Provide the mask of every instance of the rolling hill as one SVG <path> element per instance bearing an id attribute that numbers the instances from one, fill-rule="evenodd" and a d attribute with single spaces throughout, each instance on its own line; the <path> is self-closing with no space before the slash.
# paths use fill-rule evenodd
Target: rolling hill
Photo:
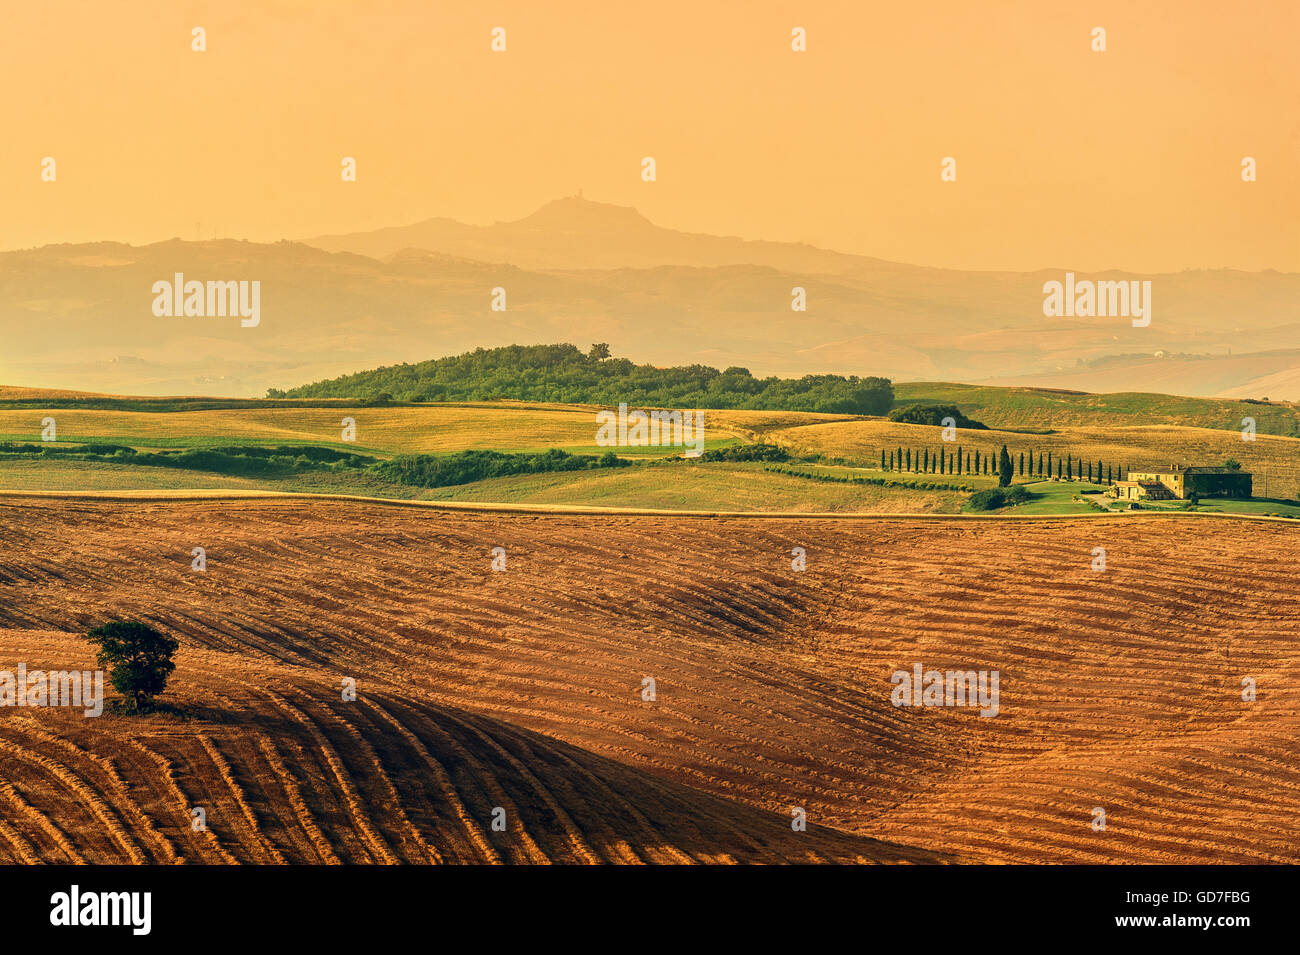
<path id="1" fill-rule="evenodd" d="M 177 672 L 164 699 L 184 716 L 84 718 L 61 708 L 0 709 L 0 743 L 8 782 L 0 790 L 0 859 L 91 862 L 672 861 L 1299 862 L 1300 760 L 1294 746 L 1300 541 L 1289 527 L 1233 521 L 930 522 L 480 514 L 343 501 L 0 499 L 0 666 L 85 667 L 92 657 L 80 633 L 110 617 L 148 620 L 181 640 Z M 925 667 L 1000 671 L 1000 710 L 994 719 L 965 708 L 892 706 L 891 673 Z M 190 570 L 190 548 L 201 543 L 209 553 L 206 573 Z M 791 547 L 807 547 L 807 570 L 791 571 Z M 791 830 L 792 806 L 807 811 L 808 832 Z M 1109 552 L 1104 574 L 1089 569 L 1095 546 Z M 207 831 L 193 832 L 190 809 L 206 808 Z M 494 546 L 506 548 L 506 571 L 489 569 Z M 341 699 L 341 681 L 357 678 L 357 700 Z M 490 830 L 494 808 L 505 809 L 506 830 Z M 1245 676 L 1258 684 L 1257 700 L 1242 700 Z M 1092 828 L 1095 807 L 1106 809 L 1106 831 Z"/>

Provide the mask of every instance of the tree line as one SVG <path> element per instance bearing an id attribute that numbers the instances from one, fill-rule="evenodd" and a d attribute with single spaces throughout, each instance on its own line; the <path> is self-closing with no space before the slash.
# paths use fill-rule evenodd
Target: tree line
<path id="1" fill-rule="evenodd" d="M 894 391 L 888 378 L 809 374 L 797 379 L 756 378 L 746 368 L 734 366 L 721 370 L 700 364 L 662 368 L 611 357 L 607 343 L 595 343 L 587 353 L 568 343 L 483 349 L 415 364 L 403 363 L 321 381 L 284 391 L 268 389 L 267 398 L 337 398 L 412 402 L 511 400 L 574 403 L 612 406 L 624 402 L 632 406 L 802 411 L 844 414 L 884 415 L 893 407 Z"/>
<path id="2" fill-rule="evenodd" d="M 915 473 L 1000 476 L 999 455 L 977 449 L 967 450 L 960 447 L 932 449 L 925 447 L 918 449 L 901 447 L 880 450 L 880 470 Z M 1099 460 L 1094 462 L 1069 453 L 1063 457 L 1048 451 L 1020 452 L 1013 457 L 1004 444 L 1000 454 L 1006 454 L 1012 476 L 1048 479 L 1055 477 L 1067 480 L 1085 480 L 1092 483 L 1107 484 L 1123 479 L 1128 470 L 1128 465 L 1119 466 Z"/>

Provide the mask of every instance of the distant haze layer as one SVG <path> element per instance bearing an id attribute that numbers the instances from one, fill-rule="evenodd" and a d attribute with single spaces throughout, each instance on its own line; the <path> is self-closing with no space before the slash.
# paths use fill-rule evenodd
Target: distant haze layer
<path id="1" fill-rule="evenodd" d="M 376 232 L 317 237 L 304 242 L 170 241 L 139 247 L 109 242 L 0 253 L 0 327 L 8 347 L 0 357 L 0 383 L 141 394 L 203 393 L 248 396 L 383 364 L 418 361 L 496 345 L 603 341 L 619 356 L 642 362 L 746 367 L 756 375 L 830 373 L 910 380 L 1013 381 L 1090 390 L 1147 390 L 1196 395 L 1300 398 L 1300 274 L 1217 270 L 1165 274 L 1079 273 L 1079 281 L 1150 282 L 1148 325 L 1126 316 L 1044 316 L 1044 283 L 1064 280 L 1065 272 L 968 272 L 905 265 L 794 244 L 685 233 L 658 227 L 633 209 L 571 197 L 553 201 L 522 220 L 480 227 L 439 219 Z M 158 306 L 156 288 L 173 285 L 177 276 L 202 285 L 195 314 Z M 236 315 L 238 296 L 210 295 L 214 283 L 258 283 L 256 323 Z"/>

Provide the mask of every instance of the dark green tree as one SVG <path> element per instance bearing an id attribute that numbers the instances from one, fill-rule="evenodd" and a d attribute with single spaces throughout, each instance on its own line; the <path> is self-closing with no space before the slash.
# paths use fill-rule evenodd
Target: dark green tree
<path id="1" fill-rule="evenodd" d="M 998 467 L 998 482 L 1001 487 L 1010 486 L 1013 475 L 1013 467 L 1011 459 L 1005 444 L 1004 443 L 999 454 Z"/>
<path id="2" fill-rule="evenodd" d="M 97 647 L 97 662 L 100 667 L 107 668 L 111 685 L 126 698 L 126 710 L 137 713 L 146 712 L 152 707 L 153 697 L 163 692 L 174 667 L 172 656 L 179 646 L 178 641 L 139 621 L 114 621 L 91 630 L 86 639 Z"/>

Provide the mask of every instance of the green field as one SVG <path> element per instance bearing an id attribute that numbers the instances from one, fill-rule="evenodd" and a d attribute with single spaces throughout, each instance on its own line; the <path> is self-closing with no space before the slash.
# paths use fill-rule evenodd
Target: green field
<path id="1" fill-rule="evenodd" d="M 257 479 L 219 474 L 97 462 L 0 459 L 0 490 L 73 491 L 263 490 L 299 493 L 347 494 L 398 499 L 533 504 L 556 504 L 698 510 L 956 513 L 966 494 L 820 482 L 765 472 L 759 463 L 704 463 L 643 464 L 618 469 L 517 475 L 440 488 L 420 488 L 391 483 L 363 471 L 316 472 Z"/>
<path id="2" fill-rule="evenodd" d="M 1300 517 L 1300 502 L 1260 498 L 1245 499 L 1203 498 L 1195 506 L 1183 500 L 1151 501 L 1140 501 L 1140 511 L 1159 512 L 1209 512 L 1292 517 Z M 1110 510 L 1127 510 L 1126 503 L 1108 502 Z"/>
<path id="3" fill-rule="evenodd" d="M 1024 514 L 1100 514 L 1098 510 L 1085 500 L 1074 500 L 1084 493 L 1105 491 L 1105 486 L 1080 482 L 1063 482 L 1040 481 L 1022 484 L 1035 497 L 1028 502 L 1004 510 L 1009 513 Z"/>
<path id="4" fill-rule="evenodd" d="M 557 504 L 699 510 L 806 511 L 827 512 L 956 513 L 967 495 L 957 492 L 828 483 L 764 471 L 762 465 L 725 463 L 685 464 L 650 465 L 616 470 L 538 474 L 496 479 L 431 491 L 425 499 L 530 504 Z"/>
<path id="5" fill-rule="evenodd" d="M 595 407 L 495 402 L 342 407 L 323 402 L 266 401 L 222 405 L 217 399 L 119 399 L 122 409 L 56 406 L 76 399 L 48 397 L 46 405 L 0 406 L 0 440 L 36 446 L 32 451 L 0 454 L 0 490 L 91 491 L 265 490 L 434 500 L 720 510 L 952 513 L 962 510 L 970 493 L 996 486 L 995 476 L 881 471 L 880 452 L 945 448 L 935 427 L 897 423 L 876 417 L 780 411 L 728 410 L 706 412 L 706 451 L 758 442 L 772 442 L 791 452 L 788 461 L 678 461 L 682 447 L 616 448 L 629 467 L 569 471 L 530 465 L 511 477 L 481 478 L 490 471 L 461 472 L 468 483 L 436 488 L 417 485 L 437 482 L 379 465 L 398 455 L 435 455 L 438 459 L 469 450 L 534 455 L 552 448 L 596 459 L 607 449 L 595 445 Z M 992 456 L 1006 443 L 1018 465 L 1022 452 L 1050 450 L 1054 455 L 1142 467 L 1219 462 L 1233 455 L 1255 474 L 1257 493 L 1286 494 L 1300 482 L 1300 440 L 1265 435 L 1246 444 L 1235 431 L 1138 423 L 1151 415 L 1253 405 L 1147 395 L 1074 396 L 1024 389 L 906 385 L 899 388 L 903 403 L 927 387 L 930 400 L 959 404 L 978 419 L 995 404 L 1022 415 L 1091 420 L 1112 415 L 1122 426 L 1057 424 L 1048 435 L 962 429 L 954 446 Z M 1039 480 L 1027 485 L 1036 497 L 1008 513 L 1104 515 L 1090 500 L 1074 498 L 1098 485 Z M 1202 502 L 1202 511 L 1296 516 L 1300 503 L 1262 499 Z M 141 452 L 210 452 L 189 462 L 98 452 L 85 454 L 84 442 L 126 446 Z M 281 449 L 270 462 L 250 461 L 240 447 Z M 374 460 L 312 458 L 311 447 L 370 457 Z M 59 442 L 40 442 L 44 417 L 56 419 Z M 355 420 L 356 441 L 342 441 L 343 417 Z M 1179 503 L 1143 505 L 1152 512 L 1186 508 Z M 82 457 L 57 457 L 46 449 L 76 450 Z M 1118 502 L 1099 501 L 1108 513 Z"/>

